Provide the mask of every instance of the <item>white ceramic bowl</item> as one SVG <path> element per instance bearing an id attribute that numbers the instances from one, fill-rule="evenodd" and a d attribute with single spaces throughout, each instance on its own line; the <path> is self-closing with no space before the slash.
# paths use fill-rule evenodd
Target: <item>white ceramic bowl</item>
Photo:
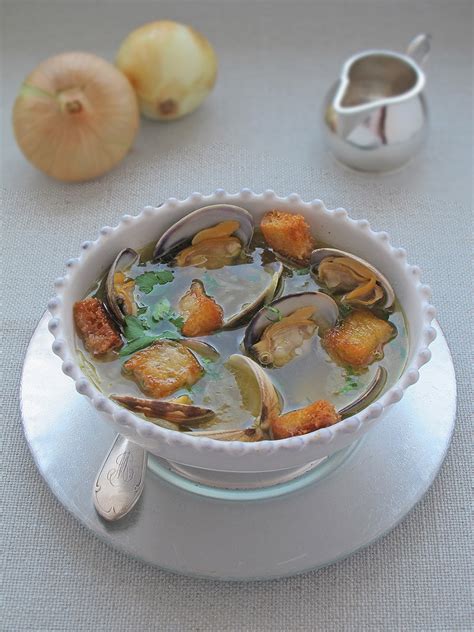
<path id="1" fill-rule="evenodd" d="M 218 189 L 212 195 L 193 194 L 185 200 L 169 199 L 158 208 L 148 206 L 137 216 L 124 215 L 117 227 L 103 227 L 96 242 L 83 242 L 81 256 L 67 262 L 67 274 L 55 282 L 57 294 L 48 304 L 52 317 L 48 326 L 54 337 L 53 350 L 63 361 L 62 370 L 75 381 L 77 391 L 88 398 L 95 408 L 116 430 L 156 455 L 174 463 L 217 472 L 227 472 L 246 477 L 244 473 L 259 472 L 258 480 L 281 481 L 284 470 L 287 478 L 306 469 L 312 464 L 357 440 L 379 420 L 387 408 L 401 399 L 406 388 L 418 380 L 420 367 L 430 360 L 429 346 L 437 334 L 430 324 L 436 312 L 429 302 L 431 294 L 429 287 L 420 283 L 420 268 L 408 264 L 405 249 L 392 247 L 387 232 L 373 232 L 367 220 L 352 220 L 344 209 L 327 210 L 321 201 L 303 202 L 296 193 L 283 199 L 270 190 L 257 195 L 244 188 L 238 194 L 230 194 Z M 163 231 L 192 210 L 214 203 L 229 203 L 242 206 L 250 212 L 258 223 L 266 211 L 273 209 L 286 210 L 303 214 L 317 237 L 337 248 L 345 249 L 368 260 L 388 277 L 402 305 L 408 322 L 409 350 L 407 365 L 397 383 L 361 412 L 333 426 L 305 435 L 277 441 L 266 441 L 254 443 L 228 442 L 193 437 L 163 428 L 147 421 L 109 400 L 83 375 L 76 361 L 72 309 L 75 301 L 82 299 L 92 285 L 109 267 L 118 251 L 126 247 L 138 249 L 161 235 Z"/>

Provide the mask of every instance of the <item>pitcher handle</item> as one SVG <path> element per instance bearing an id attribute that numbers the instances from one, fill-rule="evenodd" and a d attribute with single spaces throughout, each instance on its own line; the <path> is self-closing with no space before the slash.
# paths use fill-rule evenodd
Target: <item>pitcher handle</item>
<path id="1" fill-rule="evenodd" d="M 432 36 L 429 34 L 421 33 L 416 36 L 409 44 L 406 51 L 406 54 L 414 59 L 414 60 L 419 66 L 423 66 L 427 59 L 430 53 Z"/>

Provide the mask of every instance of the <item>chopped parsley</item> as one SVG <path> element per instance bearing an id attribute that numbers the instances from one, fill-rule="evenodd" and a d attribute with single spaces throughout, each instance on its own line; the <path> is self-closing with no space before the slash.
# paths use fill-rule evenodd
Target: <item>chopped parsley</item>
<path id="1" fill-rule="evenodd" d="M 159 271 L 148 271 L 136 277 L 135 281 L 140 291 L 144 292 L 145 294 L 149 294 L 153 289 L 157 285 L 163 285 L 167 283 L 172 282 L 174 278 L 173 272 L 170 270 L 163 270 Z"/>
<path id="2" fill-rule="evenodd" d="M 171 306 L 170 302 L 167 298 L 163 298 L 159 301 L 158 301 L 152 310 L 152 317 L 154 321 L 160 322 L 159 321 L 167 318 L 171 312 Z"/>
<path id="3" fill-rule="evenodd" d="M 178 333 L 171 331 L 164 331 L 157 335 L 144 335 L 131 341 L 120 350 L 119 355 L 121 357 L 129 355 L 145 348 L 149 346 L 158 340 L 180 340 L 180 337 Z"/>
<path id="4" fill-rule="evenodd" d="M 359 388 L 360 384 L 358 380 L 358 376 L 351 367 L 347 367 L 345 370 L 343 375 L 344 379 L 344 384 L 339 390 L 334 393 L 337 395 L 347 393 Z"/>
<path id="5" fill-rule="evenodd" d="M 152 317 L 154 321 L 158 322 L 163 321 L 167 321 L 174 325 L 177 329 L 181 330 L 184 324 L 184 318 L 178 314 L 174 312 L 168 299 L 167 298 L 163 298 L 156 304 L 152 310 Z"/>
<path id="6" fill-rule="evenodd" d="M 147 328 L 143 321 L 134 316 L 129 315 L 125 317 L 124 335 L 129 342 L 133 341 L 144 336 Z"/>

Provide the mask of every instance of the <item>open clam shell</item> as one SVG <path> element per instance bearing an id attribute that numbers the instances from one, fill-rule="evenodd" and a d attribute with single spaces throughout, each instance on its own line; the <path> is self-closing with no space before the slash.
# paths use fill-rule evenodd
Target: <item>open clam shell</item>
<path id="1" fill-rule="evenodd" d="M 266 438 L 264 432 L 258 427 L 250 427 L 245 429 L 227 430 L 205 431 L 199 431 L 188 433 L 193 436 L 209 438 L 222 441 L 258 442 Z"/>
<path id="2" fill-rule="evenodd" d="M 134 284 L 132 281 L 130 286 L 126 288 L 124 283 L 120 288 L 117 281 L 116 273 L 124 273 L 138 260 L 139 256 L 135 250 L 127 248 L 119 252 L 111 266 L 107 275 L 105 289 L 107 306 L 119 324 L 123 324 L 125 316 L 134 314 L 133 301 L 133 288 Z"/>
<path id="3" fill-rule="evenodd" d="M 264 305 L 272 301 L 278 290 L 283 271 L 283 265 L 279 260 L 265 265 L 264 267 L 269 273 L 269 283 L 255 299 L 243 306 L 241 310 L 235 314 L 225 318 L 223 328 L 227 329 L 235 327 L 259 309 Z"/>
<path id="4" fill-rule="evenodd" d="M 367 261 L 350 253 L 340 250 L 332 248 L 321 248 L 313 251 L 311 255 L 310 265 L 311 267 L 311 274 L 318 280 L 318 268 L 321 262 L 328 257 L 345 257 L 354 261 L 364 266 L 374 274 L 378 283 L 382 288 L 384 292 L 384 298 L 382 306 L 387 309 L 392 306 L 395 300 L 395 294 L 393 289 L 387 278 L 383 274 Z"/>
<path id="5" fill-rule="evenodd" d="M 338 411 L 342 418 L 346 418 L 359 412 L 379 396 L 386 383 L 388 375 L 386 370 L 383 366 L 379 366 L 373 378 L 364 392 L 360 394 L 357 398 L 339 410 Z"/>
<path id="6" fill-rule="evenodd" d="M 127 395 L 111 395 L 110 398 L 125 407 L 134 412 L 144 414 L 146 417 L 166 420 L 178 424 L 185 424 L 201 422 L 212 419 L 215 415 L 214 411 L 210 409 L 190 404 L 183 404 L 175 402 L 157 399 L 139 398 Z"/>
<path id="7" fill-rule="evenodd" d="M 283 318 L 290 315 L 298 309 L 311 306 L 315 308 L 312 318 L 319 328 L 323 330 L 334 326 L 338 318 L 339 311 L 336 302 L 326 294 L 319 292 L 302 292 L 304 293 L 291 294 L 280 298 L 273 301 L 258 311 L 251 320 L 246 329 L 243 344 L 246 352 L 252 355 L 252 348 L 261 338 L 266 328 L 270 326 L 274 321 L 273 314 L 277 314 Z"/>
<path id="8" fill-rule="evenodd" d="M 181 246 L 185 246 L 199 232 L 205 229 L 210 228 L 224 221 L 234 220 L 239 222 L 239 227 L 234 234 L 241 241 L 244 248 L 248 246 L 252 238 L 254 229 L 254 222 L 250 213 L 241 207 L 227 204 L 218 204 L 201 208 L 188 214 L 168 229 L 161 237 L 156 244 L 153 255 L 154 261 L 169 255 L 174 252 Z"/>
<path id="9" fill-rule="evenodd" d="M 244 380 L 249 378 L 255 381 L 255 394 L 259 398 L 257 402 L 252 402 L 258 412 L 253 426 L 248 428 L 224 430 L 205 430 L 192 432 L 193 436 L 206 437 L 226 441 L 236 441 L 253 442 L 269 438 L 268 433 L 270 426 L 271 419 L 280 413 L 280 401 L 274 385 L 260 366 L 250 358 L 239 354 L 231 354 L 226 363 L 227 368 L 241 374 Z"/>

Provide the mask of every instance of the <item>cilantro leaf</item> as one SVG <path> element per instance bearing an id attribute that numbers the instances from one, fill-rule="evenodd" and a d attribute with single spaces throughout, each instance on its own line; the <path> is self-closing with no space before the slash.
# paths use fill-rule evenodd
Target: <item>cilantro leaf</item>
<path id="1" fill-rule="evenodd" d="M 296 274 L 300 276 L 309 274 L 310 270 L 310 268 L 308 267 L 304 268 L 301 268 L 296 270 Z"/>
<path id="2" fill-rule="evenodd" d="M 279 309 L 272 306 L 266 306 L 265 310 L 267 311 L 266 318 L 272 322 L 277 322 L 281 321 L 283 317 L 281 312 Z"/>
<path id="3" fill-rule="evenodd" d="M 176 332 L 175 332 L 167 330 L 162 332 L 156 336 L 156 339 L 181 340 L 181 336 Z"/>
<path id="4" fill-rule="evenodd" d="M 130 342 L 121 349 L 118 356 L 123 357 L 129 355 L 145 348 L 151 345 L 156 339 L 156 337 L 150 336 L 143 336 Z"/>
<path id="5" fill-rule="evenodd" d="M 162 270 L 160 271 L 148 271 L 136 277 L 135 281 L 140 291 L 141 291 L 147 294 L 150 293 L 156 284 L 163 285 L 173 281 L 174 277 L 172 270 Z"/>
<path id="6" fill-rule="evenodd" d="M 178 330 L 181 330 L 185 322 L 183 317 L 178 315 L 173 315 L 168 317 L 169 322 L 173 324 Z"/>
<path id="7" fill-rule="evenodd" d="M 145 335 L 145 328 L 144 324 L 141 320 L 134 316 L 129 315 L 125 317 L 125 321 L 124 334 L 126 338 L 129 342 L 140 338 Z"/>
<path id="8" fill-rule="evenodd" d="M 156 336 L 144 335 L 128 342 L 119 352 L 119 356 L 122 357 L 132 354 L 149 346 L 158 340 L 180 340 L 180 335 L 175 332 L 166 330 Z"/>
<path id="9" fill-rule="evenodd" d="M 171 310 L 171 306 L 170 301 L 166 298 L 162 298 L 155 306 L 152 311 L 152 316 L 153 320 L 158 321 L 162 320 L 166 318 L 170 315 Z"/>
<path id="10" fill-rule="evenodd" d="M 162 320 L 166 320 L 180 330 L 184 324 L 184 318 L 172 310 L 170 302 L 167 298 L 163 298 L 156 304 L 152 311 L 152 318 L 157 322 Z"/>

